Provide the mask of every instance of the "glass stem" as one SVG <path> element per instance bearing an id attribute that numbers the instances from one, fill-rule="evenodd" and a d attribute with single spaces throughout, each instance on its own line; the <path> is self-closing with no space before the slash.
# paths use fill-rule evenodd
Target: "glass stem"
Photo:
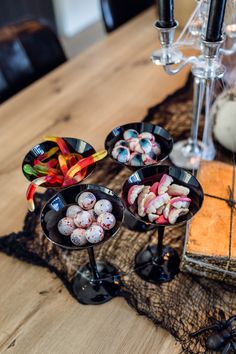
<path id="1" fill-rule="evenodd" d="M 165 227 L 163 226 L 159 226 L 157 230 L 158 231 L 158 235 L 157 252 L 157 257 L 155 259 L 155 263 L 159 264 L 160 265 L 162 264 L 163 260 L 162 256 L 163 254 L 163 243 L 164 233 Z"/>
<path id="2" fill-rule="evenodd" d="M 202 157 L 202 158 L 206 160 L 212 160 L 215 156 L 215 149 L 213 141 L 212 132 L 213 134 L 213 117 L 211 113 L 210 108 L 211 108 L 214 94 L 215 83 L 215 79 L 208 79 L 206 83 L 206 87 L 205 108 L 205 122 L 203 136 L 202 143 L 203 141 L 204 149 Z"/>
<path id="3" fill-rule="evenodd" d="M 197 78 L 199 77 L 194 77 L 194 83 L 193 104 L 193 116 L 191 130 L 191 136 L 190 140 L 192 145 L 192 153 L 199 153 L 198 142 L 198 133 L 200 117 L 202 109 L 203 101 L 205 90 L 205 79 Z"/>
<path id="4" fill-rule="evenodd" d="M 90 247 L 87 249 L 89 257 L 90 265 L 92 272 L 93 276 L 93 280 L 98 280 L 100 278 L 95 258 L 93 247 Z"/>

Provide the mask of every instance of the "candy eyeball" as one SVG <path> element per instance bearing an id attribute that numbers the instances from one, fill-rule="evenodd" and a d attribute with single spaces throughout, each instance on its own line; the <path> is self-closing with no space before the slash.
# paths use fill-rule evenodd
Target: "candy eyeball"
<path id="1" fill-rule="evenodd" d="M 114 146 L 114 147 L 121 146 L 128 147 L 129 145 L 130 144 L 126 141 L 124 140 L 120 140 L 118 141 L 117 141 L 115 145 Z"/>
<path id="2" fill-rule="evenodd" d="M 107 212 L 99 215 L 97 221 L 104 230 L 110 230 L 114 227 L 116 223 L 116 219 L 114 215 L 108 212 Z"/>
<path id="3" fill-rule="evenodd" d="M 79 195 L 78 201 L 77 201 L 79 206 L 83 209 L 86 210 L 92 209 L 96 202 L 96 198 L 94 194 L 90 192 L 83 192 L 83 193 Z"/>
<path id="4" fill-rule="evenodd" d="M 143 133 L 139 134 L 138 138 L 141 139 L 146 138 L 144 139 L 148 139 L 152 142 L 155 142 L 155 136 L 152 134 L 148 132 L 141 132 Z"/>
<path id="5" fill-rule="evenodd" d="M 141 138 L 135 148 L 135 151 L 142 154 L 142 153 L 146 153 L 147 154 L 151 152 L 152 150 L 152 144 L 150 140 L 146 138 L 142 138 L 142 140 Z"/>
<path id="6" fill-rule="evenodd" d="M 133 138 L 138 138 L 138 133 L 137 131 L 133 129 L 128 129 L 130 130 L 126 130 L 123 135 L 124 139 L 128 141 Z"/>
<path id="7" fill-rule="evenodd" d="M 93 222 L 96 221 L 96 217 L 95 210 L 94 209 L 90 209 L 89 211 L 88 209 L 88 212 L 91 216 Z"/>
<path id="8" fill-rule="evenodd" d="M 72 205 L 69 207 L 68 208 L 66 212 L 66 216 L 73 218 L 80 212 L 83 210 L 79 207 L 81 206 L 76 205 Z"/>
<path id="9" fill-rule="evenodd" d="M 74 222 L 72 218 L 70 217 L 64 217 L 59 221 L 57 226 L 60 233 L 65 236 L 70 236 L 75 228 L 76 227 Z"/>
<path id="10" fill-rule="evenodd" d="M 112 151 L 112 156 L 117 160 L 122 163 L 127 163 L 129 161 L 130 157 L 130 152 L 128 148 L 123 146 L 116 146 Z"/>
<path id="11" fill-rule="evenodd" d="M 77 246 L 82 246 L 86 244 L 87 242 L 87 240 L 85 234 L 86 233 L 85 229 L 79 228 L 75 228 L 70 237 L 72 243 Z"/>
<path id="12" fill-rule="evenodd" d="M 139 139 L 137 138 L 133 138 L 129 140 L 129 147 L 130 151 L 133 151 L 131 152 L 135 151 L 136 147 L 139 142 Z"/>
<path id="13" fill-rule="evenodd" d="M 144 165 L 148 165 L 155 164 L 156 162 L 156 160 L 152 158 L 149 154 L 142 154 L 142 160 Z"/>
<path id="14" fill-rule="evenodd" d="M 95 223 L 94 223 L 86 230 L 85 234 L 87 241 L 88 241 L 93 244 L 97 243 L 103 240 L 104 236 L 104 232 L 103 228 L 99 225 Z"/>
<path id="15" fill-rule="evenodd" d="M 161 153 L 161 149 L 160 144 L 159 144 L 156 142 L 152 142 L 152 152 L 157 156 L 159 156 Z"/>
<path id="16" fill-rule="evenodd" d="M 112 212 L 112 205 L 110 201 L 105 199 L 102 199 L 98 201 L 97 202 L 94 207 L 94 210 L 97 215 L 99 215 L 106 212 Z"/>
<path id="17" fill-rule="evenodd" d="M 129 164 L 132 166 L 143 166 L 143 164 L 142 155 L 138 153 L 132 153 L 130 159 Z"/>
<path id="18" fill-rule="evenodd" d="M 74 222 L 77 227 L 84 228 L 84 229 L 88 227 L 92 224 L 93 221 L 91 216 L 89 212 L 87 211 L 80 211 L 82 212 L 78 213 L 74 219 Z"/>

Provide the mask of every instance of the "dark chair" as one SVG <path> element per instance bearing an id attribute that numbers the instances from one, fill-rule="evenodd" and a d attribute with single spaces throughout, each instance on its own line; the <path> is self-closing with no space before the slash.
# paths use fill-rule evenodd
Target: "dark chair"
<path id="1" fill-rule="evenodd" d="M 10 25 L 1 29 L 0 30 L 0 102 L 4 101 L 30 84 L 66 61 L 66 58 L 63 50 L 57 37 L 50 27 L 40 22 L 31 20 L 27 20 L 14 25 Z"/>
<path id="2" fill-rule="evenodd" d="M 103 19 L 106 31 L 111 32 L 141 12 L 149 7 L 154 4 L 155 0 L 100 0 Z"/>

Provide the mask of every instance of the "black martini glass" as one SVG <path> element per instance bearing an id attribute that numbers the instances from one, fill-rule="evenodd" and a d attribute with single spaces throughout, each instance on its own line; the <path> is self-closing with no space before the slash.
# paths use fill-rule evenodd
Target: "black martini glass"
<path id="1" fill-rule="evenodd" d="M 154 224 L 157 229 L 158 237 L 158 241 L 157 245 L 148 245 L 137 254 L 135 260 L 135 269 L 137 274 L 146 281 L 154 283 L 162 283 L 170 281 L 175 277 L 179 270 L 180 259 L 176 250 L 168 246 L 164 246 L 163 242 L 165 227 L 172 227 L 178 224 L 183 224 L 190 220 L 198 211 L 201 207 L 203 202 L 203 191 L 201 186 L 197 179 L 188 172 L 180 168 L 162 165 L 158 166 L 154 165 L 145 167 L 137 171 L 132 175 L 128 179 L 125 183 L 122 190 L 122 197 L 125 207 L 138 219 L 145 224 L 151 224 L 145 218 L 141 218 L 128 203 L 128 191 L 132 185 L 151 185 L 160 180 L 163 174 L 166 174 L 172 177 L 175 183 L 189 188 L 190 192 L 188 196 L 192 201 L 189 208 L 189 212 L 187 215 L 179 217 L 174 225 L 168 224 Z"/>
<path id="2" fill-rule="evenodd" d="M 116 235 L 120 228 L 123 220 L 123 214 L 124 208 L 121 199 L 111 190 L 100 185 L 84 184 L 78 184 L 63 189 L 51 198 L 44 207 L 41 213 L 41 226 L 46 237 L 54 244 L 68 250 L 82 250 L 87 249 L 89 259 L 89 263 L 81 266 L 74 277 L 72 286 L 73 292 L 78 301 L 83 304 L 101 304 L 110 300 L 118 294 L 120 287 L 119 281 L 117 281 L 118 273 L 116 269 L 111 264 L 102 261 L 96 262 L 93 247 L 100 245 Z M 116 216 L 116 224 L 113 229 L 106 231 L 104 239 L 98 243 L 94 244 L 88 243 L 83 246 L 77 246 L 72 243 L 69 237 L 61 235 L 57 229 L 57 225 L 60 219 L 65 216 L 67 207 L 76 203 L 80 194 L 85 191 L 90 191 L 95 195 L 97 199 L 107 199 L 112 203 L 113 207 L 112 213 Z"/>
<path id="3" fill-rule="evenodd" d="M 163 128 L 159 126 L 150 123 L 142 122 L 138 122 L 136 123 L 131 123 L 116 127 L 108 134 L 105 140 L 105 148 L 108 152 L 108 155 L 113 161 L 122 166 L 125 166 L 132 171 L 140 170 L 139 169 L 144 166 L 131 166 L 127 164 L 120 162 L 112 156 L 112 151 L 116 142 L 123 139 L 123 135 L 126 130 L 131 129 L 136 130 L 139 134 L 143 132 L 147 132 L 152 133 L 155 137 L 156 142 L 160 144 L 161 149 L 161 153 L 156 162 L 156 164 L 160 164 L 167 159 L 172 150 L 173 146 L 173 139 L 169 133 Z M 127 208 L 125 211 L 124 223 L 129 229 L 139 231 L 145 231 L 153 229 L 153 225 L 147 224 L 141 222 L 136 218 L 134 218 Z"/>
<path id="4" fill-rule="evenodd" d="M 22 171 L 27 180 L 31 182 L 36 178 L 34 175 L 30 175 L 26 174 L 23 168 L 24 164 L 34 165 L 34 161 L 37 157 L 46 152 L 52 148 L 58 146 L 55 142 L 46 141 L 38 144 L 33 147 L 26 155 L 23 160 L 22 165 Z M 90 144 L 86 142 L 81 139 L 72 138 L 68 137 L 63 137 L 71 153 L 76 153 L 80 154 L 84 158 L 90 156 L 96 152 L 94 148 Z M 95 164 L 91 164 L 93 165 L 88 166 L 86 175 L 83 180 L 93 173 L 95 168 Z M 54 187 L 48 187 L 42 184 L 40 187 L 43 187 L 49 189 L 53 189 L 57 190 L 61 188 L 59 185 Z"/>
<path id="5" fill-rule="evenodd" d="M 117 163 L 121 165 L 127 166 L 130 170 L 135 171 L 139 169 L 144 166 L 131 166 L 125 163 L 120 162 L 112 156 L 112 151 L 116 142 L 123 139 L 123 135 L 126 130 L 130 129 L 134 129 L 140 134 L 143 132 L 147 132 L 152 133 L 155 137 L 156 142 L 160 144 L 161 152 L 155 164 L 159 164 L 167 159 L 172 150 L 173 146 L 173 139 L 169 133 L 163 128 L 159 126 L 150 123 L 142 122 L 136 123 L 131 123 L 120 126 L 113 129 L 108 135 L 105 140 L 105 148 L 108 152 L 108 156 L 112 159 Z"/>

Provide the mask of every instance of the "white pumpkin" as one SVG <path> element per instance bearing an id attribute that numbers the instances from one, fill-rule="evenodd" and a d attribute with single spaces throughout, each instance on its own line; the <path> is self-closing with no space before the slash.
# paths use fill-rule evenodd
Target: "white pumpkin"
<path id="1" fill-rule="evenodd" d="M 214 134 L 216 139 L 220 144 L 226 148 L 231 151 L 236 152 L 236 87 L 226 90 L 218 96 L 214 103 L 212 107 L 212 113 L 215 121 L 214 128 Z"/>

